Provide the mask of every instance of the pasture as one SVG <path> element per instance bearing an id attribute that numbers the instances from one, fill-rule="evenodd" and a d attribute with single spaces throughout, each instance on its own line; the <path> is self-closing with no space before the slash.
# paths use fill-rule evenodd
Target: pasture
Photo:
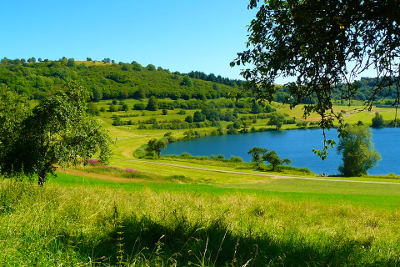
<path id="1" fill-rule="evenodd" d="M 386 266 L 399 264 L 400 242 L 399 221 L 400 185 L 354 184 L 330 182 L 278 179 L 265 179 L 257 183 L 243 179 L 234 183 L 199 183 L 188 177 L 166 175 L 157 177 L 125 178 L 119 180 L 103 179 L 59 173 L 58 177 L 51 180 L 43 189 L 28 183 L 3 181 L 1 185 L 0 248 L 3 253 L 0 260 L 1 264 L 18 265 L 107 265 L 152 266 L 190 265 L 198 266 L 257 266 L 298 265 L 367 265 Z"/>
<path id="2" fill-rule="evenodd" d="M 169 111 L 167 115 L 161 115 L 161 111 L 130 111 L 124 112 L 101 112 L 98 118 L 114 138 L 113 157 L 109 166 L 90 166 L 64 170 L 60 169 L 56 178 L 51 178 L 43 189 L 31 183 L 5 180 L 0 183 L 0 263 L 4 265 L 40 265 L 171 266 L 287 266 L 348 265 L 391 266 L 400 264 L 400 224 L 398 219 L 400 203 L 400 180 L 397 176 L 345 178 L 335 177 L 320 178 L 313 174 L 305 174 L 292 169 L 279 172 L 256 172 L 250 164 L 226 162 L 209 159 L 163 157 L 159 160 L 134 158 L 134 151 L 152 138 L 163 139 L 166 129 L 137 129 L 137 125 L 113 126 L 111 116 L 135 114 L 131 119 L 136 120 L 182 118 L 176 111 Z M 356 113 L 349 115 L 348 120 L 369 122 L 370 115 Z M 281 111 L 301 119 L 301 112 L 282 106 Z M 176 139 L 182 138 L 185 130 L 169 130 Z M 391 109 L 378 110 L 389 119 L 395 112 Z M 208 135 L 214 127 L 197 129 L 202 135 Z M 266 127 L 267 120 L 257 120 L 255 127 Z M 126 100 L 130 107 L 137 100 Z M 107 100 L 95 105 L 107 106 Z M 284 125 L 284 130 L 297 125 Z M 273 103 L 277 110 L 281 104 Z"/>

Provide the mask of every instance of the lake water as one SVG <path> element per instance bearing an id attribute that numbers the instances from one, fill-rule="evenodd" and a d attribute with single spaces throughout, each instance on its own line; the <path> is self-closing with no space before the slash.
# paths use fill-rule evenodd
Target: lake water
<path id="1" fill-rule="evenodd" d="M 308 130 L 299 130 L 271 131 L 236 135 L 216 136 L 208 137 L 187 141 L 182 141 L 170 144 L 166 149 L 162 151 L 162 155 L 175 154 L 179 154 L 187 152 L 193 155 L 204 156 L 216 155 L 221 154 L 228 158 L 232 156 L 239 156 L 245 161 L 250 161 L 251 157 L 246 152 L 251 148 L 257 146 L 266 148 L 270 150 L 275 150 L 281 158 L 289 158 L 292 162 L 292 166 L 308 168 L 316 173 L 338 174 L 338 167 L 341 163 L 341 155 L 337 155 L 336 148 L 330 150 L 327 160 L 323 161 L 311 151 L 314 148 L 322 149 L 323 143 L 322 129 L 310 129 Z M 384 129 L 371 129 L 376 150 L 381 154 L 382 160 L 373 168 L 368 171 L 369 174 L 384 174 L 393 173 L 400 174 L 400 162 L 398 159 L 400 152 L 400 147 L 397 143 L 400 139 L 400 128 L 386 128 Z M 337 140 L 337 130 L 331 130 L 327 132 L 327 138 Z"/>

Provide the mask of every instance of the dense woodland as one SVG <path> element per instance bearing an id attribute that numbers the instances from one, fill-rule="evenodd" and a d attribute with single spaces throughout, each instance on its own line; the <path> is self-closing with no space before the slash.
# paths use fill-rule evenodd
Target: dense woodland
<path id="1" fill-rule="evenodd" d="M 91 61 L 77 62 L 73 59 L 64 58 L 57 61 L 51 61 L 33 58 L 27 60 L 23 59 L 10 60 L 5 58 L 0 61 L 0 83 L 32 99 L 39 99 L 58 88 L 62 87 L 67 80 L 75 80 L 93 92 L 93 100 L 98 101 L 104 99 L 121 99 L 132 98 L 139 99 L 152 96 L 159 98 L 184 99 L 210 99 L 228 96 L 228 92 L 241 86 L 241 81 L 232 80 L 211 74 L 207 75 L 200 72 L 194 72 L 187 74 L 182 74 L 178 72 L 173 73 L 160 67 L 156 68 L 152 63 L 145 67 L 136 62 L 128 63 L 115 63 L 108 59 L 98 62 Z"/>
<path id="2" fill-rule="evenodd" d="M 196 99 L 202 100 L 239 95 L 230 93 L 243 88 L 244 82 L 240 80 L 235 80 L 197 71 L 186 74 L 172 71 L 151 65 L 143 66 L 136 62 L 126 63 L 121 62 L 117 63 L 107 58 L 101 61 L 93 61 L 89 58 L 85 61 L 76 61 L 72 58 L 63 58 L 57 61 L 52 61 L 33 58 L 11 60 L 4 57 L 0 63 L 0 85 L 13 89 L 22 94 L 26 95 L 31 99 L 39 99 L 64 85 L 67 80 L 75 80 L 92 92 L 92 100 L 97 101 L 109 99 L 125 99 L 130 98 L 139 99 L 151 97 L 189 100 Z M 339 94 L 339 89 L 333 96 L 334 101 L 348 98 L 361 101 L 369 99 L 373 88 L 376 84 L 376 79 L 370 78 L 362 78 L 356 83 L 360 89 L 355 93 L 344 96 Z M 375 100 L 386 99 L 382 104 L 391 105 L 395 103 L 396 92 L 388 86 L 380 95 L 375 96 Z M 274 100 L 278 102 L 288 102 L 288 90 L 282 86 L 275 95 Z M 315 99 L 305 99 L 303 103 L 313 103 Z M 346 86 L 339 83 L 338 87 Z M 249 96 L 247 93 L 240 96 Z"/>

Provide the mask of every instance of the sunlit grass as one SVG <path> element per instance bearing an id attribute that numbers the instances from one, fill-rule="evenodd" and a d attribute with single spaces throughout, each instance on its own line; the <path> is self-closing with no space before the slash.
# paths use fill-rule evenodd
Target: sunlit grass
<path id="1" fill-rule="evenodd" d="M 43 188 L 28 184 L 4 182 L 0 184 L 0 204 L 2 208 L 0 215 L 0 233 L 2 237 L 0 263 L 11 265 L 77 265 L 90 264 L 168 266 L 175 263 L 179 266 L 187 266 L 190 262 L 201 266 L 226 265 L 241 266 L 250 260 L 255 266 L 280 265 L 399 265 L 400 245 L 400 222 L 398 218 L 399 207 L 385 206 L 385 202 L 400 204 L 400 196 L 367 195 L 344 193 L 281 192 L 256 189 L 228 188 L 208 185 L 188 184 L 138 184 L 116 183 L 61 174 Z M 377 188 L 381 193 L 385 188 Z"/>

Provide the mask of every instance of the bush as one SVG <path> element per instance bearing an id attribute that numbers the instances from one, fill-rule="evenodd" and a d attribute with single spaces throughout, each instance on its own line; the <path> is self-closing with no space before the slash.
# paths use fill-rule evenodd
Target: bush
<path id="1" fill-rule="evenodd" d="M 185 118 L 185 120 L 186 122 L 191 123 L 193 122 L 193 117 L 189 115 Z"/>
<path id="2" fill-rule="evenodd" d="M 384 126 L 384 121 L 382 115 L 381 115 L 377 112 L 376 111 L 375 116 L 372 120 L 372 127 L 375 128 L 383 128 Z"/>
<path id="3" fill-rule="evenodd" d="M 157 99 L 153 96 L 149 98 L 148 103 L 146 109 L 147 110 L 151 111 L 155 111 L 158 110 L 158 103 Z"/>
<path id="4" fill-rule="evenodd" d="M 136 110 L 145 110 L 146 107 L 145 106 L 143 103 L 138 103 L 134 104 L 134 105 L 133 109 Z"/>
<path id="5" fill-rule="evenodd" d="M 237 162 L 235 163 L 243 162 L 243 159 L 240 157 L 235 156 L 231 156 L 230 159 L 231 162 Z"/>

